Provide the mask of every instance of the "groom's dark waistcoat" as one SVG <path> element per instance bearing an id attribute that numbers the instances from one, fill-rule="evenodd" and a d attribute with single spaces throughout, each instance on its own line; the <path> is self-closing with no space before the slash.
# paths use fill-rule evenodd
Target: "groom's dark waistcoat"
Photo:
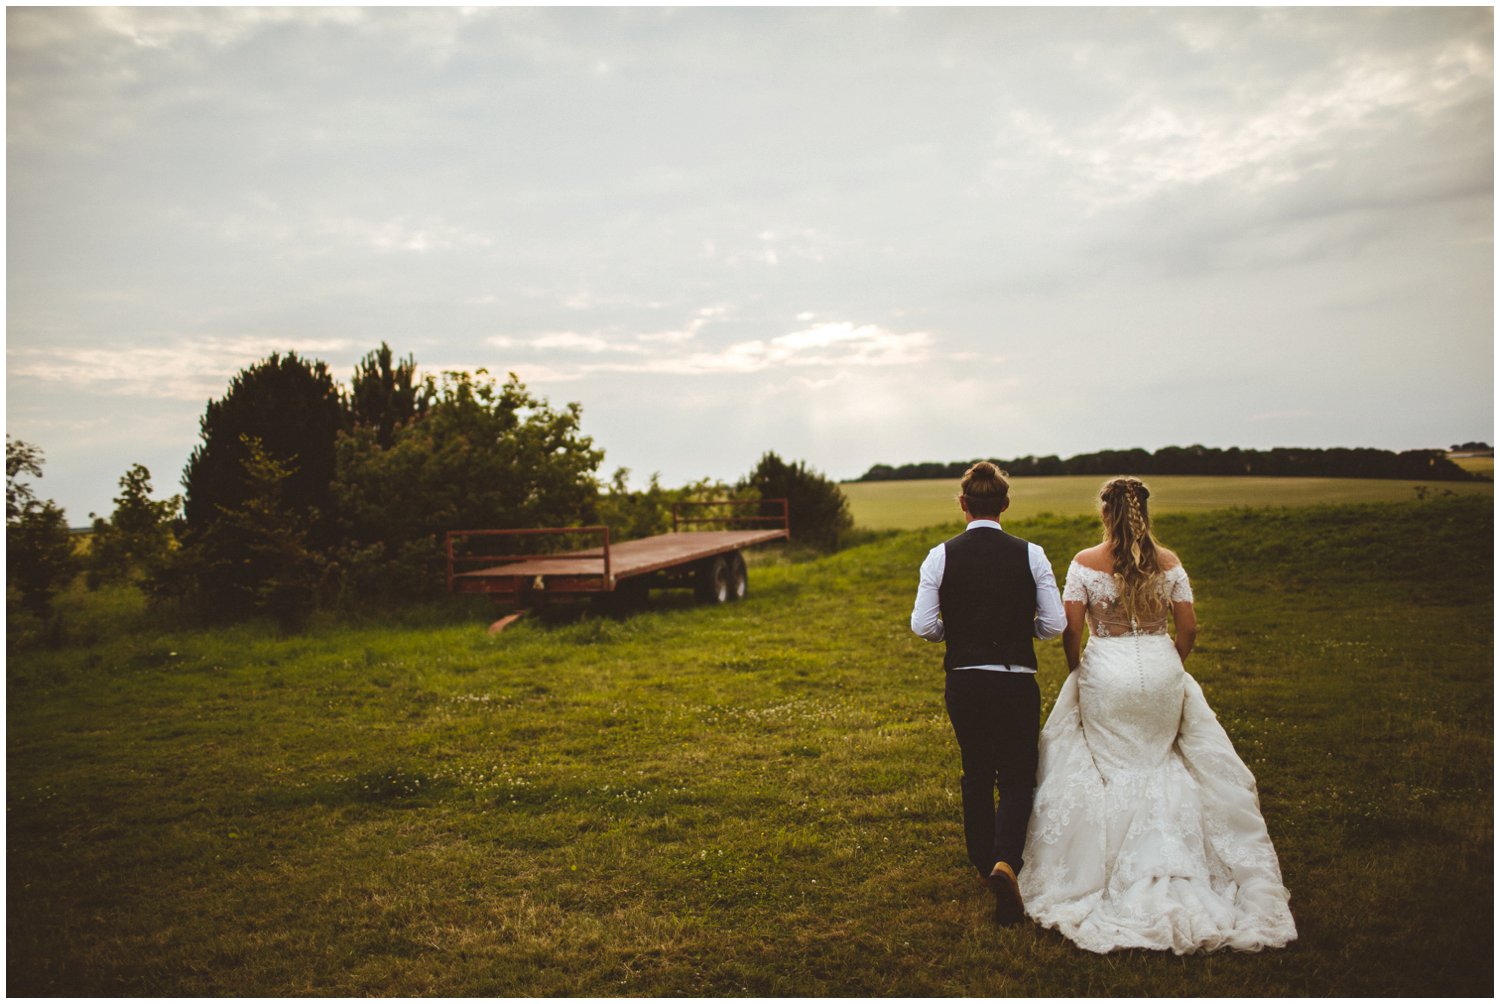
<path id="1" fill-rule="evenodd" d="M 1030 565 L 1027 542 L 997 529 L 977 526 L 944 543 L 945 565 L 939 595 L 946 646 L 944 665 L 947 670 L 969 666 L 1002 665 L 1038 667 L 1033 644 L 1037 589 Z"/>

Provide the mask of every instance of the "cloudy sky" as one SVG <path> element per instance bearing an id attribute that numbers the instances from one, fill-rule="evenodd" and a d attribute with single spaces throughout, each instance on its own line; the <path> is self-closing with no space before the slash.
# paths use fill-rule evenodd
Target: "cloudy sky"
<path id="1" fill-rule="evenodd" d="M 382 339 L 426 369 L 512 371 L 556 404 L 577 400 L 606 463 L 671 483 L 744 474 L 768 448 L 842 479 L 884 463 L 1173 445 L 1428 447 L 1493 436 L 1493 14 L 1491 9 L 576 9 L 8 9 L 7 431 L 46 451 L 40 494 L 64 504 L 74 525 L 105 512 L 129 463 L 148 464 L 160 495 L 174 490 L 204 407 L 242 366 L 287 348 L 325 360 L 342 380 Z"/>

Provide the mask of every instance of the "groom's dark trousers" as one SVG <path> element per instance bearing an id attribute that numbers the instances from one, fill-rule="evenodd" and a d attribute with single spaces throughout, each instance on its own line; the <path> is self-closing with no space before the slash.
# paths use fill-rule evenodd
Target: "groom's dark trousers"
<path id="1" fill-rule="evenodd" d="M 961 789 L 964 826 L 968 857 L 982 875 L 989 876 L 995 861 L 1005 861 L 1018 874 L 1023 866 L 1022 854 L 1032 807 L 1038 756 L 1040 694 L 1034 673 L 995 672 L 977 669 L 958 669 L 946 671 L 945 703 L 960 749 L 962 769 Z"/>
<path id="2" fill-rule="evenodd" d="M 1041 549 L 1002 531 L 997 522 L 974 518 L 963 533 L 932 550 L 924 563 L 912 627 L 925 638 L 940 633 L 933 626 L 934 615 L 940 615 L 945 652 L 945 703 L 961 753 L 963 810 L 967 856 L 982 876 L 989 877 L 998 860 L 1020 873 L 1037 769 L 1040 699 L 1036 679 L 1035 637 L 1054 637 L 1066 621 L 1052 572 Z"/>

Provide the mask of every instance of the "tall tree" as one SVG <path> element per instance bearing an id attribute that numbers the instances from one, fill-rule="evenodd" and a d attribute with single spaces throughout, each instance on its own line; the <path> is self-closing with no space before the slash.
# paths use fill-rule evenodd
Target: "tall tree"
<path id="1" fill-rule="evenodd" d="M 395 429 L 425 413 L 433 385 L 417 381 L 415 359 L 410 355 L 395 361 L 389 345 L 382 341 L 380 348 L 369 353 L 356 365 L 349 398 L 349 415 L 355 425 L 368 426 L 374 430 L 376 441 L 383 449 L 392 446 Z"/>
<path id="2" fill-rule="evenodd" d="M 37 501 L 30 485 L 21 479 L 27 476 L 40 478 L 42 474 L 41 465 L 43 454 L 37 446 L 7 436 L 7 524 L 18 518 L 28 507 Z"/>
<path id="3" fill-rule="evenodd" d="M 22 480 L 27 475 L 41 477 L 42 451 L 34 445 L 7 437 L 7 501 L 6 544 L 7 588 L 15 590 L 21 606 L 50 624 L 53 597 L 78 572 L 78 563 L 63 509 L 50 500 L 38 500 L 29 484 Z"/>
<path id="4" fill-rule="evenodd" d="M 309 544 L 315 549 L 331 547 L 334 542 L 332 482 L 335 470 L 335 441 L 344 421 L 343 402 L 325 363 L 279 353 L 236 374 L 223 399 L 209 402 L 200 424 L 201 436 L 184 473 L 184 561 L 191 562 L 197 574 L 177 579 L 191 582 L 208 609 L 230 615 L 251 609 L 259 582 L 244 529 L 225 514 L 241 511 L 256 489 L 246 463 L 252 459 L 249 441 L 257 442 L 264 454 L 290 471 L 279 489 L 279 503 L 307 528 Z"/>

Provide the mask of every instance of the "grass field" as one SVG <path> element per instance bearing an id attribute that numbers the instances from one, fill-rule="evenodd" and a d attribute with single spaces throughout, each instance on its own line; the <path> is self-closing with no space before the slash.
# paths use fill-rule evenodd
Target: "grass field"
<path id="1" fill-rule="evenodd" d="M 1452 457 L 1453 462 L 1465 470 L 1492 478 L 1494 473 L 1494 459 L 1492 455 L 1483 457 Z"/>
<path id="2" fill-rule="evenodd" d="M 1493 496 L 1493 483 L 1396 481 L 1379 479 L 1156 476 L 1143 479 L 1152 488 L 1152 514 L 1203 511 L 1229 507 L 1292 506 L 1400 501 L 1445 494 Z M 958 479 L 843 483 L 841 487 L 848 499 L 857 526 L 869 529 L 911 529 L 948 524 L 959 528 L 963 521 L 957 502 Z M 1014 478 L 1006 522 L 1049 514 L 1070 516 L 1096 514 L 1097 491 L 1107 478 L 1092 476 Z"/>
<path id="3" fill-rule="evenodd" d="M 1256 778 L 1301 935 L 1291 948 L 1258 955 L 1085 954 L 1049 931 L 995 928 L 963 854 L 954 741 L 942 707 L 940 653 L 907 630 L 917 566 L 936 535 L 900 532 L 816 562 L 758 562 L 744 603 L 704 609 L 660 593 L 652 611 L 626 619 L 525 620 L 499 637 L 486 636 L 484 609 L 460 602 L 281 639 L 270 628 L 172 629 L 157 625 L 128 591 L 70 596 L 63 647 L 11 649 L 7 674 L 8 993 L 13 995 L 268 995 L 1489 996 L 1493 989 L 1493 511 L 1486 497 L 1356 506 L 1163 515 L 1159 526 L 1193 574 L 1203 631 L 1189 665 Z M 1054 517 L 1007 524 L 1043 544 L 1061 576 L 1071 552 L 1097 539 L 1092 519 Z M 1039 645 L 1045 709 L 1066 675 L 1059 644 Z"/>

